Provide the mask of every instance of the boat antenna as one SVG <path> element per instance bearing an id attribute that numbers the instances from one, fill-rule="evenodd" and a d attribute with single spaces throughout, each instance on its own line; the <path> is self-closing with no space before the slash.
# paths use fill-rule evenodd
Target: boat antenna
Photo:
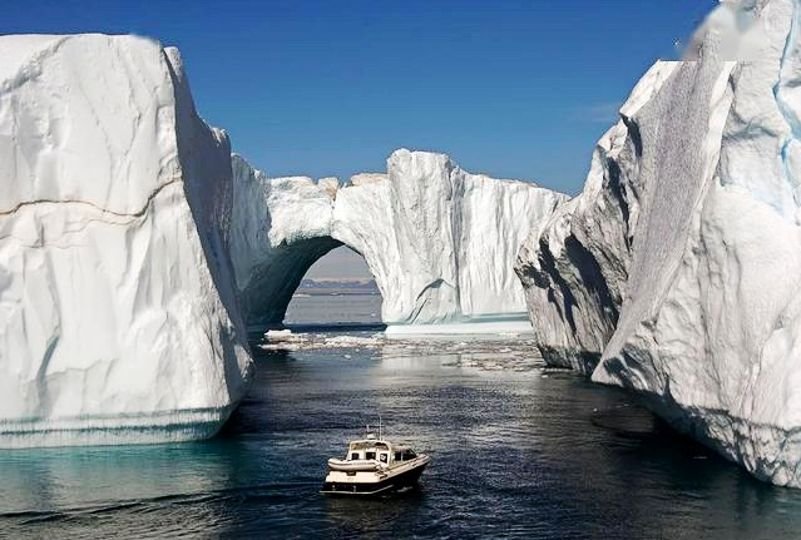
<path id="1" fill-rule="evenodd" d="M 383 440 L 382 433 L 382 420 L 380 412 L 379 414 L 379 440 Z"/>

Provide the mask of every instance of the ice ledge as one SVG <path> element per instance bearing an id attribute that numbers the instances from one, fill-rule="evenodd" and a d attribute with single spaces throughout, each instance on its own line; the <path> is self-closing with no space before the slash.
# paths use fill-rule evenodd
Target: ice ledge
<path id="1" fill-rule="evenodd" d="M 453 323 L 419 324 L 389 324 L 384 332 L 388 337 L 438 335 L 525 334 L 533 334 L 533 329 L 526 313 L 507 313 L 503 314 L 491 314 L 475 316 Z"/>
<path id="2" fill-rule="evenodd" d="M 0 449 L 89 445 L 148 444 L 206 439 L 215 435 L 227 420 L 234 408 L 231 404 L 224 407 L 167 411 L 145 414 L 94 416 L 6 422 L 0 422 Z"/>

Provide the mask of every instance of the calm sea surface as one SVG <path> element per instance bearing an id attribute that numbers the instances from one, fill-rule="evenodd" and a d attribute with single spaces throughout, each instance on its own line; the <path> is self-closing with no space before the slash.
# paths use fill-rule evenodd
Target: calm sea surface
<path id="1" fill-rule="evenodd" d="M 303 323 L 375 322 L 380 297 L 298 297 L 287 318 L 296 322 L 296 335 L 258 354 L 256 379 L 250 393 L 221 435 L 207 442 L 146 446 L 48 449 L 0 452 L 0 536 L 15 538 L 207 537 L 344 538 L 430 537 L 443 538 L 795 538 L 801 536 L 801 492 L 758 483 L 738 469 L 670 431 L 621 391 L 594 385 L 568 372 L 544 370 L 525 337 L 386 342 L 374 327 L 353 325 L 333 331 Z M 384 500 L 340 500 L 318 495 L 328 456 L 343 454 L 347 439 L 362 434 L 364 424 L 375 424 L 380 412 L 389 438 L 403 439 L 434 458 L 417 492 Z"/>

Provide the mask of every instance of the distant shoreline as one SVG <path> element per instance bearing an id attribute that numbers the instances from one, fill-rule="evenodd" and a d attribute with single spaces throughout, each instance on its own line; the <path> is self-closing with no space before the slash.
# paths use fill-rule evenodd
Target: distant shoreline
<path id="1" fill-rule="evenodd" d="M 295 292 L 294 296 L 313 295 L 335 295 L 364 294 L 380 294 L 378 287 L 373 279 L 343 279 L 318 278 L 314 279 L 303 279 Z"/>

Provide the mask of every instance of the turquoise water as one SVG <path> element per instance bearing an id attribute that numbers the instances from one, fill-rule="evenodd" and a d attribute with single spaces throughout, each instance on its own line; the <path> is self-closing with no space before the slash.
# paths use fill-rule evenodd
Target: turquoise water
<path id="1" fill-rule="evenodd" d="M 620 391 L 594 385 L 570 373 L 543 369 L 525 341 L 516 338 L 425 342 L 384 342 L 369 331 L 348 331 L 366 339 L 367 345 L 330 348 L 332 333 L 320 334 L 295 352 L 274 351 L 258 354 L 256 379 L 250 393 L 220 436 L 206 442 L 147 446 L 48 449 L 0 452 L 0 537 L 88 538 L 249 537 L 304 538 L 382 537 L 663 538 L 790 538 L 801 535 L 801 492 L 765 485 L 667 428 Z M 362 435 L 362 425 L 375 422 L 380 411 L 390 437 L 404 439 L 434 458 L 416 493 L 379 501 L 329 499 L 318 494 L 328 456 L 342 454 L 347 438 Z"/>

